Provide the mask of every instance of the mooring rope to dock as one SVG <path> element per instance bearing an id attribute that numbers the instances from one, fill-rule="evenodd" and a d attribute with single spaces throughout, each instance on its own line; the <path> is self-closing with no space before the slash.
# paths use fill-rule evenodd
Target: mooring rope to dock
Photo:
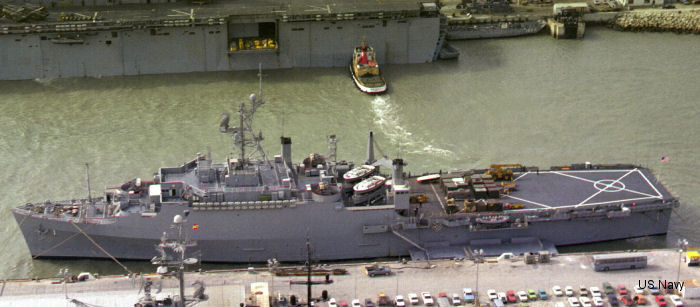
<path id="1" fill-rule="evenodd" d="M 108 256 L 116 263 L 119 265 L 130 274 L 134 273 L 131 271 L 124 265 L 120 262 L 113 256 L 104 249 L 98 244 L 86 233 L 79 227 L 74 223 L 71 222 L 71 226 L 72 225 L 77 229 L 91 242 L 99 249 Z"/>
<path id="2" fill-rule="evenodd" d="M 36 258 L 40 257 L 50 251 L 64 244 L 76 236 L 80 234 L 79 233 L 75 233 L 62 241 L 59 243 L 45 250 L 38 254 L 33 256 L 32 259 L 36 259 Z M 85 229 L 88 229 L 94 225 L 95 224 L 91 224 Z"/>

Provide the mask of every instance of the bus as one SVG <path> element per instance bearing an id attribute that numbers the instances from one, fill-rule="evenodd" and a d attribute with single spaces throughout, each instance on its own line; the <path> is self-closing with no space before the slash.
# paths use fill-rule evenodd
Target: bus
<path id="1" fill-rule="evenodd" d="M 605 254 L 593 255 L 593 267 L 595 271 L 603 271 L 625 269 L 635 269 L 647 267 L 647 255 L 643 253 L 612 253 L 610 254 Z"/>

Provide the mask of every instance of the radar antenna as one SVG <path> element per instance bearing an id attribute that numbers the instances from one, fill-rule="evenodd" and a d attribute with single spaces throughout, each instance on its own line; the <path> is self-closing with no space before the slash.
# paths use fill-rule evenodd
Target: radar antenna
<path id="1" fill-rule="evenodd" d="M 258 108 L 265 103 L 262 96 L 262 65 L 259 63 L 259 92 L 257 95 L 254 93 L 250 95 L 251 105 L 247 109 L 245 103 L 241 103 L 238 111 L 239 117 L 239 127 L 229 127 L 230 114 L 223 112 L 219 126 L 219 131 L 223 133 L 230 133 L 233 137 L 235 146 L 239 147 L 240 153 L 239 157 L 241 162 L 245 161 L 250 157 L 257 155 L 263 160 L 269 162 L 260 142 L 264 139 L 260 130 L 257 134 L 253 131 L 253 117 Z M 251 149 L 250 153 L 246 156 L 246 148 Z"/>

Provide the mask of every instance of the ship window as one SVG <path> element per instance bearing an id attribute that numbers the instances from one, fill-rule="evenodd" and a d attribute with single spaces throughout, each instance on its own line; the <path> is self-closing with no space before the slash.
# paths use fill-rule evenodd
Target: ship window
<path id="1" fill-rule="evenodd" d="M 156 29 L 150 29 L 150 35 L 156 35 Z"/>
<path id="2" fill-rule="evenodd" d="M 342 29 L 344 28 L 340 26 L 338 27 L 336 28 L 338 29 Z"/>
<path id="3" fill-rule="evenodd" d="M 303 28 L 293 28 L 290 30 L 295 31 L 302 31 L 305 29 Z"/>
<path id="4" fill-rule="evenodd" d="M 196 33 L 194 32 L 189 32 L 190 35 L 194 35 Z"/>
<path id="5" fill-rule="evenodd" d="M 111 40 L 108 40 L 106 41 L 105 42 L 106 45 L 111 45 Z"/>
<path id="6" fill-rule="evenodd" d="M 41 38 L 39 39 L 43 40 L 47 40 L 47 37 L 45 36 L 41 36 Z"/>
<path id="7" fill-rule="evenodd" d="M 330 27 L 324 27 L 324 30 L 329 30 Z"/>
<path id="8" fill-rule="evenodd" d="M 385 27 L 387 26 L 387 21 L 386 20 L 382 20 L 382 26 Z"/>
<path id="9" fill-rule="evenodd" d="M 114 38 L 118 37 L 118 32 L 111 32 L 111 36 Z"/>

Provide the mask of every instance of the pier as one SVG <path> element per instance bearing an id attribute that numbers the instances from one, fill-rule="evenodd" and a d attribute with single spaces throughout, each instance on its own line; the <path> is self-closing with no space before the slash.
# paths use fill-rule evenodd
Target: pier
<path id="1" fill-rule="evenodd" d="M 577 293 L 580 286 L 602 288 L 602 282 L 609 282 L 615 287 L 623 284 L 630 290 L 642 280 L 663 280 L 678 281 L 700 279 L 700 267 L 688 266 L 680 261 L 682 254 L 675 250 L 648 250 L 648 266 L 644 269 L 595 272 L 591 264 L 591 254 L 565 254 L 552 257 L 548 263 L 526 264 L 522 256 L 511 259 L 486 258 L 483 263 L 467 260 L 395 261 L 385 263 L 393 270 L 391 275 L 371 278 L 362 273 L 363 264 L 335 264 L 330 267 L 347 269 L 348 275 L 333 275 L 333 284 L 315 285 L 311 297 L 320 298 L 323 290 L 328 291 L 328 297 L 335 298 L 338 302 L 369 298 L 376 302 L 377 292 L 384 292 L 390 297 L 427 291 L 436 297 L 441 292 L 461 294 L 461 288 L 472 288 L 484 299 L 488 288 L 501 292 L 511 290 L 544 289 L 549 293 L 550 299 L 530 302 L 528 306 L 554 306 L 556 302 L 565 302 L 567 297 L 553 297 L 552 287 L 556 285 L 561 287 L 572 286 Z M 99 279 L 66 284 L 53 284 L 59 278 L 50 278 L 38 280 L 6 281 L 0 297 L 0 306 L 30 305 L 55 306 L 66 306 L 72 300 L 103 306 L 133 306 L 138 297 L 141 277 L 107 276 Z M 295 276 L 276 277 L 264 267 L 253 270 L 240 270 L 186 273 L 186 296 L 194 291 L 193 282 L 200 280 L 204 282 L 209 300 L 198 303 L 198 306 L 237 306 L 241 303 L 249 303 L 251 283 L 266 282 L 272 296 L 282 295 L 288 297 L 294 295 L 301 301 L 305 301 L 306 285 L 289 284 Z M 165 279 L 162 284 L 162 291 L 156 297 L 172 296 L 177 293 L 177 279 Z M 154 273 L 143 277 L 153 280 L 152 293 L 156 292 L 159 277 Z M 684 299 L 685 306 L 700 306 L 700 301 Z M 327 306 L 327 302 L 317 302 L 316 306 Z M 653 297 L 647 294 L 647 299 L 653 301 Z"/>

